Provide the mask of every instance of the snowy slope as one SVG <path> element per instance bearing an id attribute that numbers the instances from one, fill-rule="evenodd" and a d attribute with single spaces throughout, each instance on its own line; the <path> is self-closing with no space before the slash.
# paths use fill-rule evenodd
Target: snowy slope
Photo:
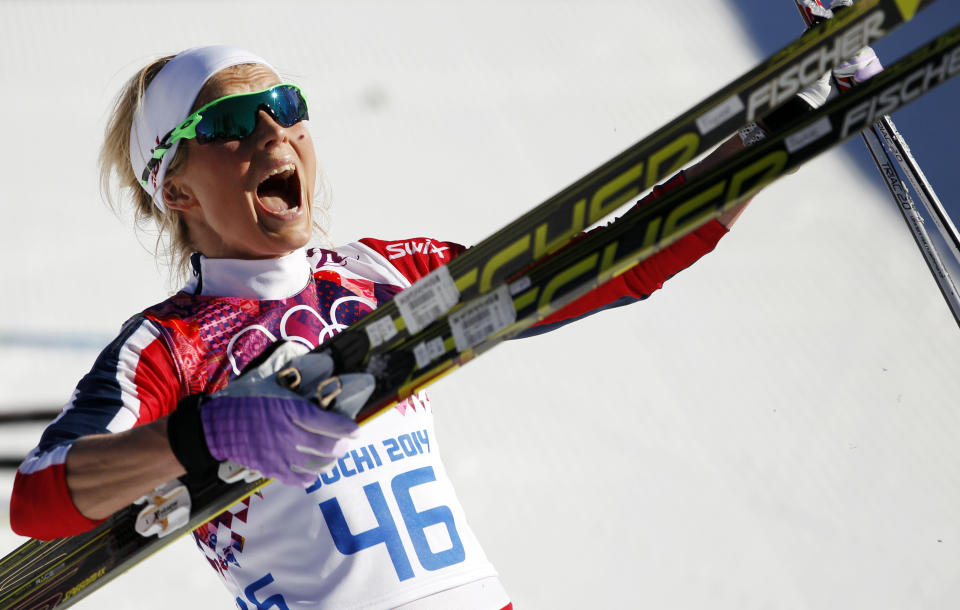
<path id="1" fill-rule="evenodd" d="M 826 155 L 763 193 L 713 254 L 674 279 L 651 300 L 536 339 L 504 346 L 437 384 L 432 392 L 446 461 L 470 518 L 518 608 L 955 608 L 960 602 L 960 454 L 957 450 L 960 334 L 898 215 L 877 185 L 852 170 L 846 156 Z M 63 402 L 95 355 L 87 343 L 107 340 L 126 316 L 163 297 L 171 288 L 151 258 L 152 238 L 133 234 L 129 214 L 118 222 L 99 200 L 95 162 L 106 109 L 122 82 L 148 58 L 215 41 L 246 46 L 267 57 L 307 90 L 313 131 L 333 191 L 331 234 L 338 243 L 363 235 L 394 237 L 428 235 L 474 243 L 753 65 L 759 57 L 726 4 L 703 0 L 651 3 L 548 1 L 478 2 L 286 2 L 205 2 L 3 2 L 0 6 L 0 115 L 4 116 L 1 246 L 3 298 L 0 304 L 0 408 Z M 82 603 L 95 608 L 229 607 L 232 602 L 189 542 L 183 540 Z M 37 428 L 0 432 L 3 448 L 32 446 Z M 0 527 L 0 552 L 20 543 L 5 527 Z M 11 479 L 0 479 L 0 514 L 5 514 Z"/>

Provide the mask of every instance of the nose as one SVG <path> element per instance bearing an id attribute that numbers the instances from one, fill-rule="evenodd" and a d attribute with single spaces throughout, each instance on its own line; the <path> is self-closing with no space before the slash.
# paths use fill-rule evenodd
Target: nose
<path id="1" fill-rule="evenodd" d="M 259 147 L 270 148 L 279 144 L 286 142 L 288 138 L 287 128 L 276 121 L 270 113 L 262 109 L 258 110 L 258 119 L 255 132 Z"/>

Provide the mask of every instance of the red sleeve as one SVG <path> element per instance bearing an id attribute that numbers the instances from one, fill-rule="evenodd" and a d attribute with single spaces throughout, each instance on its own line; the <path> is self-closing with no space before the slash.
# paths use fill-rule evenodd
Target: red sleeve
<path id="1" fill-rule="evenodd" d="M 58 461 L 47 464 L 40 470 L 26 474 L 18 470 L 14 482 L 10 504 L 10 525 L 12 530 L 19 535 L 45 540 L 49 540 L 81 533 L 92 529 L 103 522 L 86 518 L 75 508 L 66 483 L 65 462 L 68 445 L 58 456 L 47 452 L 44 456 Z"/>
<path id="2" fill-rule="evenodd" d="M 429 238 L 415 238 L 400 240 L 381 240 L 370 238 L 364 238 L 359 241 L 381 255 L 411 283 L 415 282 L 434 269 L 448 263 L 464 251 L 465 247 L 457 243 L 441 241 Z"/>
<path id="3" fill-rule="evenodd" d="M 102 522 L 86 518 L 75 507 L 66 482 L 66 459 L 73 442 L 89 434 L 117 432 L 158 419 L 175 409 L 180 385 L 174 363 L 162 340 L 143 330 L 144 324 L 136 324 L 125 330 L 117 340 L 103 351 L 92 369 L 79 383 L 73 397 L 59 417 L 46 428 L 38 446 L 28 455 L 16 473 L 10 504 L 10 526 L 17 534 L 45 540 L 78 534 L 92 529 Z"/>
<path id="4" fill-rule="evenodd" d="M 704 255 L 712 251 L 719 241 L 729 230 L 719 222 L 713 220 L 665 249 L 646 259 L 634 267 L 569 304 L 542 320 L 537 325 L 549 325 L 566 320 L 583 316 L 625 298 L 640 300 L 645 298 L 661 287 L 666 280 L 691 265 Z"/>
<path id="5" fill-rule="evenodd" d="M 686 268 L 711 251 L 728 230 L 722 223 L 713 220 L 618 276 L 537 323 L 535 327 L 546 327 L 589 314 L 615 304 L 644 299 L 661 287 L 666 280 Z M 465 250 L 463 245 L 424 238 L 390 241 L 365 238 L 360 241 L 384 257 L 412 283 L 436 267 L 447 263 Z M 637 203 L 636 207 L 640 207 L 685 183 L 685 174 L 681 171 L 662 184 L 654 187 L 651 193 Z"/>
<path id="6" fill-rule="evenodd" d="M 628 302 L 646 298 L 662 286 L 666 280 L 691 265 L 714 248 L 719 241 L 729 230 L 718 221 L 713 220 L 604 284 L 540 321 L 534 326 L 549 326 L 590 314 L 618 302 Z M 651 193 L 637 203 L 636 207 L 641 207 L 685 183 L 685 174 L 681 171 L 661 185 L 656 186 Z M 602 231 L 603 227 L 595 230 Z"/>

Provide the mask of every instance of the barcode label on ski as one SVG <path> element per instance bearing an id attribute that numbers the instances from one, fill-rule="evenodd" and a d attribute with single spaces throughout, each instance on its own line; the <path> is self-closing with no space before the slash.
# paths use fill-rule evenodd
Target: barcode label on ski
<path id="1" fill-rule="evenodd" d="M 700 117 L 696 119 L 696 125 L 701 135 L 705 135 L 717 128 L 746 108 L 739 96 L 734 95 Z"/>
<path id="2" fill-rule="evenodd" d="M 397 294 L 394 300 L 410 333 L 414 334 L 449 311 L 459 300 L 459 292 L 449 271 L 446 267 L 440 267 L 426 276 L 409 288 Z"/>
<path id="3" fill-rule="evenodd" d="M 829 117 L 824 117 L 811 125 L 789 136 L 785 140 L 785 145 L 788 152 L 792 154 L 797 151 L 811 144 L 832 131 L 832 126 Z"/>
<path id="4" fill-rule="evenodd" d="M 463 351 L 481 343 L 494 333 L 513 324 L 516 320 L 516 312 L 507 286 L 505 284 L 493 292 L 478 298 L 450 316 L 449 323 L 458 351 Z"/>
<path id="5" fill-rule="evenodd" d="M 388 316 L 370 323 L 364 328 L 370 341 L 371 347 L 376 347 L 394 337 L 398 332 L 393 318 Z"/>
<path id="6" fill-rule="evenodd" d="M 443 355 L 446 351 L 444 347 L 444 343 L 442 337 L 437 337 L 428 341 L 422 342 L 415 347 L 413 351 L 418 369 L 422 369 L 429 365 L 429 363 Z"/>
<path id="7" fill-rule="evenodd" d="M 524 276 L 509 285 L 509 292 L 511 296 L 515 296 L 520 293 L 528 289 L 532 284 L 532 282 L 529 276 Z"/>

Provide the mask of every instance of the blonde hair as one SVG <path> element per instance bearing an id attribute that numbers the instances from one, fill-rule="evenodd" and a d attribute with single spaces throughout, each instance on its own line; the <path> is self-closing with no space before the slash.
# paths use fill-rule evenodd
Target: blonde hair
<path id="1" fill-rule="evenodd" d="M 131 166 L 129 154 L 130 133 L 135 114 L 142 105 L 147 87 L 164 66 L 177 55 L 169 55 L 158 59 L 143 68 L 128 80 L 117 96 L 104 132 L 104 140 L 99 153 L 99 178 L 101 193 L 110 208 L 120 216 L 127 196 L 132 200 L 135 218 L 135 227 L 139 230 L 147 230 L 154 226 L 158 230 L 153 254 L 159 259 L 163 258 L 170 268 L 172 281 L 182 281 L 188 276 L 191 254 L 197 250 L 192 243 L 184 218 L 179 212 L 170 208 L 162 211 L 154 203 L 151 197 L 142 187 Z M 328 237 L 322 222 L 326 217 L 329 188 L 318 166 L 312 210 L 314 231 L 328 245 Z M 166 171 L 166 177 L 174 175 L 183 168 L 187 160 L 188 146 L 180 145 L 177 149 Z M 202 89 L 192 109 L 196 110 L 205 93 Z M 238 65 L 228 69 L 239 70 L 247 65 Z"/>

